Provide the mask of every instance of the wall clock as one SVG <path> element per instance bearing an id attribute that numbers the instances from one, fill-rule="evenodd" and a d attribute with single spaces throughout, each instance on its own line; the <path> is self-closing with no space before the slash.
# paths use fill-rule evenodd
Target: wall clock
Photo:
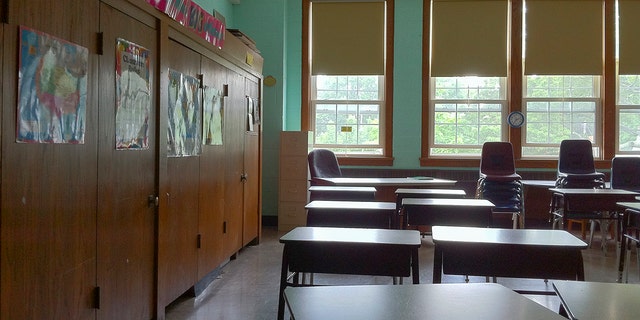
<path id="1" fill-rule="evenodd" d="M 507 120 L 508 124 L 513 128 L 519 128 L 523 125 L 525 121 L 525 117 L 523 113 L 519 111 L 513 111 L 508 115 Z"/>

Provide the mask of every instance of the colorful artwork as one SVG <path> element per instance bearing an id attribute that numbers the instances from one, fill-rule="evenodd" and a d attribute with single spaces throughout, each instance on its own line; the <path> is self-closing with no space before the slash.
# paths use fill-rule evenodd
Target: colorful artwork
<path id="1" fill-rule="evenodd" d="M 116 119 L 115 123 L 116 149 L 123 150 L 148 149 L 148 131 L 151 106 L 150 83 L 150 66 L 149 51 L 142 47 L 122 39 L 118 39 L 116 46 Z"/>
<path id="2" fill-rule="evenodd" d="M 18 89 L 17 134 L 16 141 L 26 143 L 58 143 L 83 144 L 86 127 L 87 71 L 88 73 L 88 49 L 31 29 L 20 26 L 20 51 Z"/>
<path id="3" fill-rule="evenodd" d="M 201 152 L 201 109 L 202 105 L 198 79 L 183 74 L 173 70 L 169 70 L 169 85 L 168 92 L 169 96 L 168 115 L 168 139 L 167 143 L 168 151 L 168 155 L 172 157 L 191 156 L 198 156 Z"/>
<path id="4" fill-rule="evenodd" d="M 222 48 L 225 38 L 225 31 L 226 29 L 225 22 L 204 10 L 196 3 L 191 0 L 146 0 L 146 2 L 167 15 L 182 25 L 192 30 L 193 32 L 218 48 Z"/>
<path id="5" fill-rule="evenodd" d="M 203 143 L 206 145 L 223 145 L 223 130 L 224 116 L 223 99 L 220 90 L 210 87 L 205 87 L 203 95 L 204 95 L 203 120 Z"/>

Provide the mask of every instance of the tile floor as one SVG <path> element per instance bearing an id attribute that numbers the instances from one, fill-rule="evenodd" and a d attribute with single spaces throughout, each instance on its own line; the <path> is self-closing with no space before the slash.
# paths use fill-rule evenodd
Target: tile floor
<path id="1" fill-rule="evenodd" d="M 200 294 L 196 297 L 183 296 L 166 308 L 166 318 L 170 320 L 202 320 L 206 319 L 243 320 L 276 319 L 278 300 L 279 276 L 281 264 L 282 246 L 277 240 L 285 233 L 277 231 L 275 227 L 264 227 L 262 240 L 259 245 L 247 247 L 239 252 L 236 259 L 231 261 L 222 268 L 219 276 Z M 593 247 L 582 252 L 585 265 L 585 277 L 587 281 L 615 282 L 617 266 L 615 244 L 609 239 L 608 244 L 608 251 L 606 255 L 600 248 L 599 232 L 593 242 Z M 315 284 L 391 284 L 391 279 L 386 277 L 316 275 Z M 420 250 L 420 278 L 422 283 L 429 283 L 432 276 L 433 244 L 429 236 L 423 238 Z M 543 280 L 498 278 L 497 282 L 512 288 L 542 290 L 552 290 L 550 282 L 546 284 Z M 556 312 L 559 306 L 559 299 L 554 296 L 527 296 Z M 633 283 L 640 283 L 635 250 L 633 250 L 630 260 L 628 282 Z M 464 276 L 443 276 L 443 282 L 464 282 Z M 485 277 L 471 277 L 470 282 L 485 282 Z M 578 231 L 574 231 L 575 236 L 580 236 Z"/>

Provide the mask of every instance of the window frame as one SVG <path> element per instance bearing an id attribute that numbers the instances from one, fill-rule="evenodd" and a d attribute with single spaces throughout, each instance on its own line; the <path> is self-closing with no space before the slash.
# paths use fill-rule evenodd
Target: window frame
<path id="1" fill-rule="evenodd" d="M 438 77 L 429 77 L 430 85 L 429 112 L 429 126 L 432 130 L 429 131 L 428 149 L 430 157 L 435 158 L 451 159 L 453 157 L 458 158 L 479 159 L 481 155 L 482 144 L 472 145 L 474 144 L 459 144 L 452 147 L 446 144 L 436 144 L 435 139 L 436 128 L 435 121 L 436 121 L 435 110 L 437 104 L 500 104 L 501 120 L 507 119 L 508 111 L 508 102 L 507 98 L 508 86 L 506 77 L 485 77 L 488 78 L 499 78 L 500 88 L 500 99 L 436 99 L 435 97 L 437 88 L 436 83 Z M 469 153 L 453 154 L 436 154 L 432 153 L 434 148 L 453 149 L 458 149 L 462 150 L 469 149 L 479 149 L 478 153 L 468 154 Z M 508 127 L 505 121 L 501 121 L 500 124 L 500 131 L 501 141 L 508 141 Z M 459 79 L 468 77 L 449 77 Z"/>
<path id="2" fill-rule="evenodd" d="M 378 144 L 374 145 L 364 144 L 326 144 L 316 143 L 315 127 L 312 142 L 314 147 L 319 148 L 331 149 L 338 157 L 343 156 L 350 156 L 373 157 L 381 155 L 374 153 L 365 153 L 361 154 L 351 153 L 343 153 L 340 149 L 374 148 L 383 149 L 385 136 L 383 123 L 385 114 L 384 110 L 385 106 L 384 91 L 384 76 L 373 76 L 378 78 L 378 87 L 377 89 L 378 95 L 381 99 L 374 100 L 334 99 L 317 99 L 317 76 L 311 76 L 311 100 L 310 104 L 312 117 L 317 116 L 317 104 L 324 104 L 349 105 L 378 105 L 378 117 L 379 121 L 378 126 L 379 130 L 378 139 Z M 355 123 L 356 131 L 358 131 L 361 124 Z M 315 119 L 312 122 L 314 126 L 316 125 Z M 344 76 L 347 77 L 360 77 L 358 76 Z"/>
<path id="3" fill-rule="evenodd" d="M 384 89 L 384 115 L 381 114 L 381 121 L 380 126 L 384 128 L 383 145 L 382 155 L 378 156 L 374 155 L 349 155 L 347 156 L 337 155 L 341 165 L 387 166 L 393 166 L 393 151 L 392 147 L 393 137 L 393 75 L 394 53 L 394 14 L 395 0 L 384 0 L 386 5 L 385 35 L 386 33 L 385 46 L 386 56 L 385 60 Z M 301 80 L 302 84 L 301 111 L 301 130 L 306 131 L 313 131 L 312 120 L 313 113 L 312 106 L 312 96 L 310 48 L 310 9 L 312 0 L 303 0 L 302 17 L 302 73 Z"/>
<path id="4" fill-rule="evenodd" d="M 593 77 L 592 90 L 594 97 L 585 98 L 561 97 L 528 97 L 526 93 L 527 91 L 527 76 L 524 74 L 522 79 L 523 85 L 522 111 L 525 115 L 526 120 L 528 117 L 527 102 L 593 102 L 595 107 L 594 114 L 594 135 L 592 143 L 594 151 L 594 159 L 600 159 L 603 157 L 602 146 L 602 119 L 603 115 L 602 108 L 603 103 L 601 97 L 602 90 L 601 85 L 602 81 L 601 76 L 593 76 L 583 75 L 584 77 Z M 539 155 L 524 155 L 525 148 L 541 147 L 544 148 L 557 148 L 559 151 L 560 143 L 527 143 L 527 136 L 528 120 L 525 123 L 522 127 L 520 147 L 522 153 L 521 158 L 533 160 L 538 159 L 546 159 L 557 160 L 557 152 L 555 156 Z M 562 77 L 568 75 L 548 75 L 551 77 Z M 570 137 L 566 139 L 574 139 L 576 138 Z"/>

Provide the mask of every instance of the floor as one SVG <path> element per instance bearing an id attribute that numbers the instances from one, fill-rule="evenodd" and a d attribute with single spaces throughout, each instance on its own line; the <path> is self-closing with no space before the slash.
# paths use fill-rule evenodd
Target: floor
<path id="1" fill-rule="evenodd" d="M 218 319 L 223 320 L 276 319 L 278 300 L 279 276 L 281 264 L 282 246 L 277 240 L 285 233 L 277 231 L 275 227 L 264 227 L 261 244 L 247 247 L 239 252 L 236 259 L 231 261 L 222 268 L 219 276 L 201 293 L 196 297 L 184 295 L 166 308 L 166 318 L 175 320 Z M 615 282 L 617 273 L 616 245 L 609 239 L 606 254 L 600 247 L 600 233 L 597 233 L 591 248 L 583 251 L 586 281 Z M 315 284 L 392 284 L 391 279 L 386 277 L 315 275 Z M 420 279 L 425 283 L 429 283 L 432 276 L 433 244 L 429 236 L 422 238 L 420 253 Z M 552 290 L 550 282 L 546 284 L 543 280 L 498 278 L 497 282 L 514 289 Z M 559 299 L 554 296 L 527 296 L 535 301 L 557 312 L 559 307 Z M 640 283 L 635 250 L 633 250 L 630 258 L 628 283 Z M 443 276 L 443 282 L 464 282 L 464 276 Z M 484 282 L 486 278 L 472 277 L 469 282 Z M 576 230 L 574 234 L 580 238 L 580 232 Z"/>

